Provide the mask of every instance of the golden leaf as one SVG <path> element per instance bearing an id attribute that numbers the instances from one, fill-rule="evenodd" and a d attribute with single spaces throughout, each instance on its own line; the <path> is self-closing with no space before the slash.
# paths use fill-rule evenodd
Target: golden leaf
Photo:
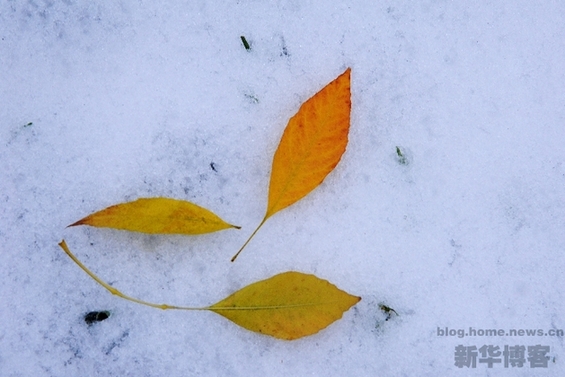
<path id="1" fill-rule="evenodd" d="M 296 115 L 291 118 L 284 132 L 273 159 L 267 209 L 263 220 L 245 243 L 232 259 L 233 262 L 239 254 L 268 218 L 277 212 L 291 205 L 305 196 L 317 187 L 337 165 L 346 149 L 350 124 L 350 112 L 351 108 L 350 91 L 350 67 L 347 70 L 309 99 L 303 103 Z"/>
<path id="2" fill-rule="evenodd" d="M 210 211 L 195 204 L 185 201 L 160 197 L 154 198 L 141 198 L 131 202 L 115 205 L 94 213 L 68 226 L 86 225 L 111 228 L 153 234 L 178 234 L 193 235 L 213 232 L 229 228 L 241 228 L 227 223 Z"/>
<path id="3" fill-rule="evenodd" d="M 87 268 L 69 249 L 66 243 L 63 239 L 59 245 L 68 256 L 85 272 L 99 284 L 113 294 L 123 299 L 143 305 L 165 310 L 169 309 L 199 311 L 206 310 L 212 311 L 249 330 L 282 339 L 291 340 L 314 334 L 341 318 L 344 312 L 362 299 L 344 292 L 326 280 L 320 279 L 313 275 L 290 271 L 276 275 L 268 279 L 254 283 L 237 291 L 223 300 L 209 307 L 189 307 L 150 303 L 124 294 L 104 281 Z"/>
<path id="4" fill-rule="evenodd" d="M 234 293 L 225 299 L 213 305 L 209 309 L 227 318 L 237 324 L 249 330 L 272 336 L 280 339 L 293 340 L 316 333 L 342 317 L 343 313 L 362 299 L 344 292 L 326 280 L 320 279 L 313 275 L 291 271 L 276 275 L 268 279 L 254 283 Z"/>
<path id="5" fill-rule="evenodd" d="M 301 106 L 297 114 L 291 118 L 284 132 L 274 156 L 269 191 L 269 198 L 266 216 L 269 217 L 299 200 L 305 196 L 320 184 L 324 179 L 337 165 L 346 149 L 350 124 L 350 69 L 347 69 L 344 73 L 330 83 Z"/>

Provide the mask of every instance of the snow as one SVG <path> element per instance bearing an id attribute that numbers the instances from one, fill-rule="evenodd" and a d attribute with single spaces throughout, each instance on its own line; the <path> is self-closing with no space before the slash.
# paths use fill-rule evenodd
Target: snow
<path id="1" fill-rule="evenodd" d="M 220 2 L 166 0 L 161 2 L 13 1 L 0 4 L 0 237 L 1 241 L 0 376 L 306 376 L 563 375 L 564 336 L 438 336 L 438 329 L 564 329 L 565 204 L 565 5 L 557 0 L 540 3 L 517 1 L 463 3 L 443 1 L 263 2 L 254 1 Z M 106 292 L 74 264 L 56 244 L 63 239 L 88 267 L 122 292 L 152 302 L 204 307 L 251 283 L 290 269 L 315 274 L 364 299 L 339 320 L 316 335 L 289 342 L 249 332 L 211 312 L 162 311 L 130 303 Z M 264 216 L 272 156 L 288 120 L 303 102 L 346 69 L 352 67 L 352 119 L 349 146 L 340 164 L 312 194 L 270 219 L 234 264 L 228 261 Z M 195 237 L 154 236 L 86 227 L 66 228 L 68 224 L 112 204 L 150 196 L 164 196 L 193 201 L 243 228 Z M 455 367 L 454 350 L 459 346 L 550 345 L 548 368 L 492 366 Z M 88 326 L 83 319 L 86 312 L 110 310 L 110 319 Z M 386 321 L 380 303 L 399 313 Z M 396 147 L 407 157 L 407 164 L 400 163 Z M 245 50 L 240 35 L 248 40 L 252 50 Z"/>

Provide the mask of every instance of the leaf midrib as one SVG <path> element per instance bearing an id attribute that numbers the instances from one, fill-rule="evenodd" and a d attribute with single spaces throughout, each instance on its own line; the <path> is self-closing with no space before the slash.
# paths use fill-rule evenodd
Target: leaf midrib
<path id="1" fill-rule="evenodd" d="M 212 306 L 204 309 L 215 311 L 222 310 L 220 311 L 227 310 L 265 310 L 288 309 L 304 307 L 320 306 L 336 304 L 342 302 L 337 300 L 336 301 L 326 302 L 296 304 L 282 305 L 253 306 L 247 306 L 225 307 L 218 307 Z"/>

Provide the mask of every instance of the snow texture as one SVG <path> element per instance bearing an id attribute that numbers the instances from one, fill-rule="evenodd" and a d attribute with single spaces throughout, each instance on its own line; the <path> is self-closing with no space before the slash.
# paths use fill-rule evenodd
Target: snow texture
<path id="1" fill-rule="evenodd" d="M 0 299 L 0 376 L 453 376 L 556 376 L 565 374 L 564 336 L 438 336 L 439 329 L 565 329 L 565 240 L 565 3 L 560 1 L 311 1 L 166 1 L 8 0 L 0 4 Z M 250 332 L 211 312 L 159 311 L 112 296 L 77 267 L 56 244 L 64 238 L 84 264 L 124 293 L 152 302 L 204 307 L 251 283 L 290 269 L 317 275 L 364 299 L 326 330 L 290 343 Z M 228 261 L 264 216 L 272 156 L 287 122 L 303 102 L 346 69 L 352 67 L 352 119 L 349 146 L 340 164 L 312 194 L 270 219 L 234 264 Z M 195 237 L 146 235 L 86 227 L 66 228 L 68 224 L 112 204 L 154 195 L 190 200 L 243 228 Z M 455 366 L 455 346 L 550 346 L 546 368 L 479 364 L 474 368 Z M 86 312 L 109 310 L 106 321 L 86 325 Z M 378 305 L 387 305 L 399 313 L 388 318 Z M 250 43 L 250 51 L 243 47 L 241 35 Z"/>

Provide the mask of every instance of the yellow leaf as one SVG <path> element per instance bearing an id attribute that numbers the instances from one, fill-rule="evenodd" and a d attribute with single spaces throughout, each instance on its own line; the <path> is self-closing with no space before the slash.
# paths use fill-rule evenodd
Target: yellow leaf
<path id="1" fill-rule="evenodd" d="M 351 108 L 350 91 L 350 68 L 349 68 L 303 104 L 297 113 L 289 121 L 274 156 L 269 189 L 268 203 L 265 217 L 247 241 L 232 259 L 233 262 L 243 249 L 267 219 L 277 212 L 291 205 L 305 196 L 317 187 L 337 165 L 346 149 L 350 124 L 350 112 Z"/>
<path id="2" fill-rule="evenodd" d="M 126 295 L 104 281 L 86 267 L 70 250 L 64 240 L 58 244 L 68 256 L 86 273 L 99 284 L 111 293 L 123 299 L 143 305 L 164 310 L 170 309 L 196 311 L 209 310 L 221 315 L 239 325 L 249 330 L 282 339 L 291 340 L 314 334 L 341 318 L 344 312 L 362 299 L 344 292 L 326 280 L 320 279 L 313 275 L 290 271 L 276 275 L 268 279 L 254 283 L 234 293 L 223 300 L 209 307 L 195 307 L 175 306 L 167 304 L 157 304 L 145 301 Z"/>
<path id="3" fill-rule="evenodd" d="M 70 225 L 70 226 L 87 225 L 98 227 L 104 227 L 153 234 L 178 234 L 193 235 L 213 232 L 229 228 L 241 228 L 227 223 L 213 213 L 202 207 L 186 201 L 160 197 L 154 198 L 141 198 L 131 202 L 115 205 L 94 213 Z"/>
<path id="4" fill-rule="evenodd" d="M 361 299 L 339 289 L 328 281 L 320 279 L 313 275 L 290 271 L 279 274 L 265 280 L 254 283 L 234 293 L 225 299 L 213 305 L 209 309 L 227 318 L 237 324 L 249 330 L 272 336 L 280 339 L 293 340 L 316 333 L 342 317 L 342 314 Z"/>

